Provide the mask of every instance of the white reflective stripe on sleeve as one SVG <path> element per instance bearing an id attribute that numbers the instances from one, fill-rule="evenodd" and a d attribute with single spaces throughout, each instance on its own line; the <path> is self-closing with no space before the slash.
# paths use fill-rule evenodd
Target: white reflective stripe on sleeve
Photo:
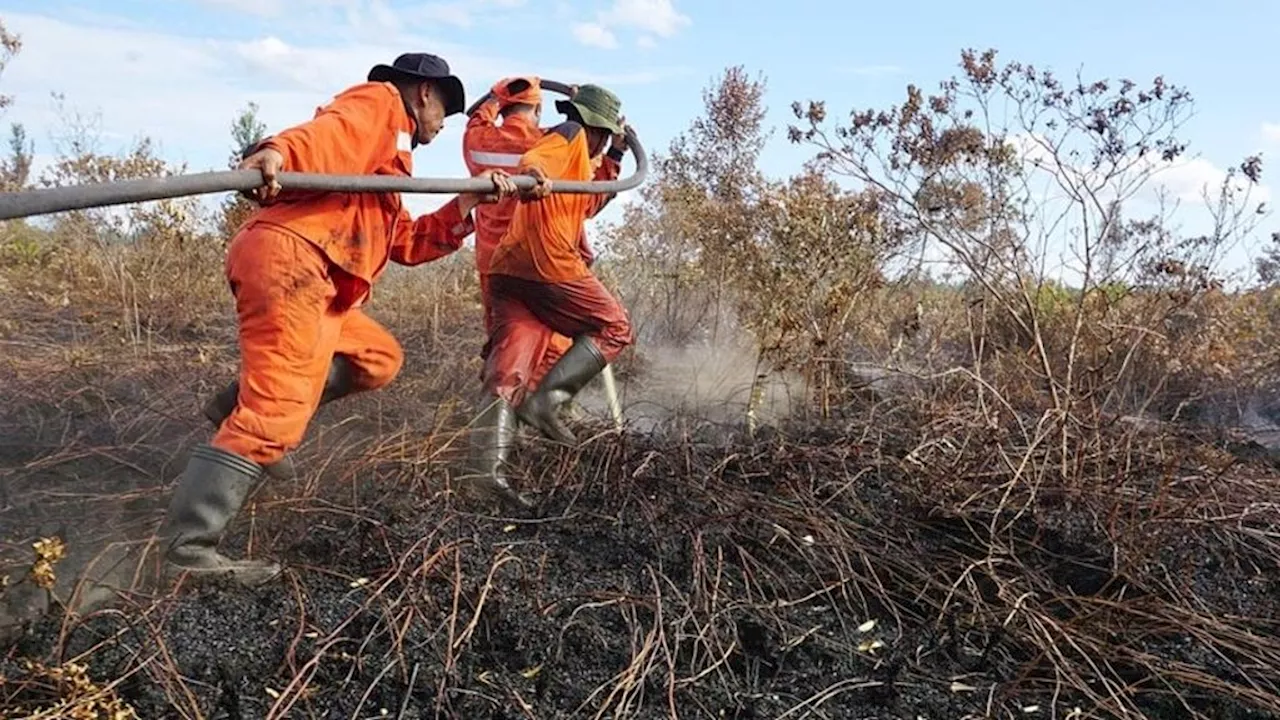
<path id="1" fill-rule="evenodd" d="M 484 165 L 502 167 L 517 167 L 521 156 L 517 154 L 505 153 L 483 152 L 472 150 L 470 154 L 472 162 L 479 165 Z"/>

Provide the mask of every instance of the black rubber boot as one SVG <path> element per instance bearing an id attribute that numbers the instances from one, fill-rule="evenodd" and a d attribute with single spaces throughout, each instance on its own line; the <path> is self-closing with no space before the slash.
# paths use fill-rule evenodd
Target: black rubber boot
<path id="1" fill-rule="evenodd" d="M 570 444 L 576 444 L 577 439 L 561 420 L 560 407 L 576 396 L 583 387 L 602 371 L 606 364 L 604 358 L 589 338 L 580 336 L 541 381 L 536 391 L 527 396 L 516 411 L 520 419 L 538 430 L 548 438 Z"/>
<path id="2" fill-rule="evenodd" d="M 512 507 L 529 510 L 535 504 L 531 499 L 512 488 L 506 476 L 504 467 L 515 440 L 515 413 L 507 402 L 495 396 L 487 396 L 485 409 L 476 422 L 476 427 L 473 431 L 468 464 L 471 473 L 463 478 L 470 488 L 483 497 L 496 498 Z"/>
<path id="3" fill-rule="evenodd" d="M 322 405 L 345 396 L 352 391 L 354 383 L 354 370 L 349 360 L 344 355 L 334 355 L 320 401 Z M 207 402 L 203 410 L 204 415 L 217 429 L 235 407 L 238 398 L 239 386 L 238 380 L 234 380 Z M 296 478 L 296 469 L 290 456 L 286 456 L 278 462 L 265 467 L 266 473 L 279 480 L 292 480 Z"/>
<path id="4" fill-rule="evenodd" d="M 265 561 L 232 560 L 218 553 L 217 547 L 230 520 L 238 511 L 263 470 L 258 464 L 208 445 L 199 445 L 192 452 L 184 474 L 170 502 L 167 517 L 159 535 L 162 550 L 165 554 L 165 571 L 168 576 L 186 571 L 197 577 L 228 575 L 240 585 L 256 586 L 274 579 L 282 570 L 278 564 Z"/>

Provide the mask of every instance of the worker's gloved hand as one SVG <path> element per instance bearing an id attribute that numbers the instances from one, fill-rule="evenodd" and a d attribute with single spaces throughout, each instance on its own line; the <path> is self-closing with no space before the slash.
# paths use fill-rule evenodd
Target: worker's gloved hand
<path id="1" fill-rule="evenodd" d="M 277 151 L 270 148 L 264 148 L 254 152 L 238 164 L 237 170 L 257 169 L 262 173 L 264 184 L 255 190 L 253 198 L 262 203 L 266 203 L 274 199 L 281 189 L 276 177 L 283 167 L 284 157 Z"/>

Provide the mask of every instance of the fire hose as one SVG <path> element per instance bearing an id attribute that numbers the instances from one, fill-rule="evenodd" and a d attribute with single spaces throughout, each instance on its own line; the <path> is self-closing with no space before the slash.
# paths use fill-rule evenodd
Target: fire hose
<path id="1" fill-rule="evenodd" d="M 226 192 L 247 192 L 263 186 L 265 182 L 260 170 L 228 170 L 53 188 L 0 193 L 0 221 L 84 209 Z M 424 178 L 378 175 L 332 175 L 281 171 L 275 178 L 283 189 L 327 192 L 444 194 L 483 193 L 496 189 L 494 182 L 479 178 Z M 635 172 L 626 178 L 609 181 L 557 181 L 552 183 L 551 193 L 590 194 L 613 194 L 635 189 L 646 180 L 649 168 L 648 156 L 633 130 L 627 128 L 628 147 L 636 162 Z M 607 365 L 602 374 L 610 412 L 616 426 L 621 427 L 621 412 L 611 368 Z M 570 96 L 571 86 L 544 79 L 541 87 Z M 531 189 L 535 183 L 532 177 L 514 176 L 510 180 L 521 190 Z M 466 111 L 469 116 L 492 95 L 487 92 Z"/>
<path id="2" fill-rule="evenodd" d="M 265 184 L 260 171 L 252 169 L 205 172 L 167 177 L 85 184 L 63 187 L 0 193 L 0 221 L 75 210 L 233 191 L 251 191 Z M 444 194 L 483 193 L 496 189 L 492 181 L 479 178 L 424 178 L 378 175 L 331 175 L 295 172 L 277 173 L 277 181 L 283 189 L 327 192 Z M 649 166 L 647 154 L 633 131 L 628 129 L 628 146 L 636 161 L 636 168 L 633 174 L 625 178 L 609 181 L 561 181 L 552 183 L 551 193 L 608 194 L 624 192 L 640 186 L 647 177 Z M 515 176 L 510 179 L 518 189 L 531 189 L 535 183 L 532 177 Z M 568 95 L 570 86 L 551 81 L 542 81 L 542 87 Z M 468 114 L 490 97 L 487 92 L 471 109 Z"/>

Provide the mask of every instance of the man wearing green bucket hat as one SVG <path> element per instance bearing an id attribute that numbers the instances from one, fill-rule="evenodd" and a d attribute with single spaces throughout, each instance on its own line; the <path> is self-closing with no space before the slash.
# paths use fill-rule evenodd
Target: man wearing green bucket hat
<path id="1" fill-rule="evenodd" d="M 611 180 L 618 177 L 627 142 L 619 97 L 598 85 L 582 85 L 555 107 L 567 120 L 549 130 L 521 158 L 515 173 L 533 176 L 540 184 L 522 198 L 490 259 L 491 325 L 483 374 L 487 410 L 479 420 L 483 437 L 474 447 L 475 488 L 525 507 L 531 503 L 509 487 L 502 468 L 513 439 L 516 416 L 551 439 L 571 444 L 577 442 L 557 411 L 634 341 L 627 311 L 591 271 L 580 252 L 579 243 L 584 224 L 611 200 L 613 195 L 549 194 L 555 181 Z M 541 356 L 528 350 L 531 338 L 547 328 L 573 339 L 573 343 L 528 395 L 525 381 L 534 371 Z"/>

